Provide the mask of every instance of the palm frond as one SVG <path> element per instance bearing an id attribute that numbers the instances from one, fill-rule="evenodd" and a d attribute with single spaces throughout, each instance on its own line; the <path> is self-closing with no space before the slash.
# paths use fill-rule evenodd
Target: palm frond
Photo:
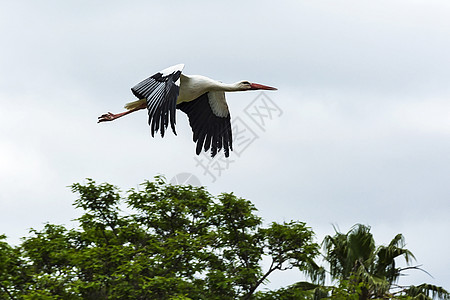
<path id="1" fill-rule="evenodd" d="M 424 296 L 433 299 L 440 299 L 445 300 L 450 299 L 450 293 L 443 288 L 441 287 L 429 284 L 422 284 L 418 286 L 410 286 L 409 288 L 405 289 L 405 293 L 410 296 L 411 296 L 415 299 L 419 299 Z"/>

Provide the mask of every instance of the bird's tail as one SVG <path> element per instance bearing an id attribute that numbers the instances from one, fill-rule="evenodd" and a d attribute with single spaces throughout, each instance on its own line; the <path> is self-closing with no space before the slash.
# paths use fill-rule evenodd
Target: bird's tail
<path id="1" fill-rule="evenodd" d="M 146 105 L 146 99 L 141 99 L 139 100 L 127 103 L 124 107 L 128 110 L 131 110 L 136 109 L 140 107 L 145 107 Z"/>

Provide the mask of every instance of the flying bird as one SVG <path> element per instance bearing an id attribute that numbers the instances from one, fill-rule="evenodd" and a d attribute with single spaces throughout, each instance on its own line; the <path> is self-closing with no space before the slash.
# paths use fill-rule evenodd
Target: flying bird
<path id="1" fill-rule="evenodd" d="M 256 90 L 277 90 L 276 88 L 246 81 L 241 81 L 231 84 L 227 84 L 199 75 L 187 75 L 182 73 L 185 64 L 179 64 L 163 70 L 149 77 L 131 88 L 132 93 L 139 99 L 125 105 L 126 111 L 118 114 L 108 113 L 101 115 L 98 119 L 98 123 L 102 122 L 111 121 L 136 111 L 147 108 L 148 112 L 148 123 L 151 129 L 152 138 L 158 130 L 163 138 L 169 124 L 172 130 L 176 136 L 175 126 L 176 122 L 175 112 L 177 108 L 187 114 L 193 133 L 193 140 L 196 144 L 196 155 L 200 154 L 202 150 L 206 151 L 211 150 L 212 158 L 223 148 L 225 157 L 229 157 L 229 152 L 232 148 L 232 134 L 229 109 L 225 97 L 225 92 Z"/>

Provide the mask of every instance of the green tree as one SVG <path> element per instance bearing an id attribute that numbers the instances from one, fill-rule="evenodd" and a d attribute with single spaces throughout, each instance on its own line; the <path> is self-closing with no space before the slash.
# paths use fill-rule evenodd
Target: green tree
<path id="1" fill-rule="evenodd" d="M 23 263 L 20 257 L 20 254 L 18 250 L 12 247 L 6 242 L 3 240 L 7 237 L 4 235 L 0 235 L 0 299 L 5 299 L 12 298 L 12 295 L 10 291 L 11 286 L 15 285 L 14 286 L 19 289 L 23 288 L 25 284 L 29 278 L 22 271 Z"/>
<path id="2" fill-rule="evenodd" d="M 30 236 L 23 239 L 21 245 L 12 248 L 0 235 L 0 299 L 250 299 L 266 300 L 319 299 L 429 299 L 434 298 L 449 299 L 449 293 L 441 287 L 425 284 L 400 288 L 395 284 L 402 272 L 415 267 L 398 268 L 395 259 L 403 257 L 409 265 L 415 257 L 405 247 L 403 236 L 398 234 L 387 246 L 376 246 L 369 227 L 356 224 L 346 235 L 338 232 L 333 236 L 327 236 L 324 241 L 325 259 L 330 267 L 330 274 L 338 286 L 323 286 L 325 270 L 314 262 L 321 248 L 313 241 L 314 233 L 302 222 L 295 221 L 263 225 L 261 218 L 255 214 L 256 209 L 251 202 L 228 193 L 213 197 L 203 188 L 167 184 L 162 177 L 156 177 L 153 182 L 144 182 L 139 188 L 123 193 L 116 187 L 106 183 L 97 185 L 92 179 L 83 184 L 75 184 L 70 187 L 78 196 L 74 203 L 75 207 L 83 210 L 82 216 L 76 220 L 78 226 L 72 230 L 60 225 L 46 224 L 42 230 L 30 230 Z M 294 268 L 303 271 L 311 282 L 301 282 L 273 291 L 260 290 L 272 273 Z M 260 265 L 264 257 L 271 263 L 265 269 Z"/>
<path id="3" fill-rule="evenodd" d="M 265 227 L 251 202 L 227 193 L 214 197 L 203 188 L 167 184 L 162 177 L 158 177 L 152 182 L 146 181 L 139 188 L 123 193 L 116 187 L 107 183 L 97 184 L 92 180 L 70 186 L 79 196 L 74 205 L 84 211 L 75 230 L 60 225 L 48 224 L 41 230 L 32 230 L 30 237 L 24 238 L 21 245 L 14 248 L 4 242 L 0 243 L 0 299 L 248 299 L 255 298 L 256 290 L 265 283 L 273 272 L 296 268 L 318 281 L 324 273 L 314 261 L 320 250 L 319 245 L 313 242 L 313 232 L 302 222 L 273 223 Z M 268 257 L 272 262 L 268 270 L 261 267 L 262 257 Z M 126 208 L 128 214 L 121 212 Z"/>
<path id="4" fill-rule="evenodd" d="M 323 242 L 323 247 L 325 251 L 325 259 L 329 264 L 331 278 L 339 282 L 339 287 L 332 289 L 335 299 L 351 299 L 356 294 L 359 299 L 429 299 L 436 297 L 443 299 L 450 299 L 450 294 L 441 287 L 425 284 L 419 286 L 401 287 L 396 285 L 401 274 L 407 269 L 420 269 L 416 266 L 409 266 L 415 257 L 405 246 L 404 237 L 400 234 L 396 235 L 392 241 L 386 246 L 383 245 L 376 247 L 374 239 L 369 226 L 358 224 L 351 228 L 349 232 L 345 234 L 337 231 L 334 236 L 326 236 Z M 403 258 L 409 267 L 401 268 L 396 265 L 396 258 Z"/>

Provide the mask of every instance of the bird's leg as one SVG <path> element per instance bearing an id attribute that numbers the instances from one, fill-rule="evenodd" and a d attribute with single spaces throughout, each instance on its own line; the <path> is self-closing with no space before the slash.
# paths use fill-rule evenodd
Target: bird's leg
<path id="1" fill-rule="evenodd" d="M 103 122 L 112 121 L 116 119 L 131 113 L 139 110 L 142 109 L 146 108 L 146 106 L 141 106 L 134 109 L 128 110 L 124 112 L 116 114 L 109 112 L 98 117 L 98 123 Z"/>

